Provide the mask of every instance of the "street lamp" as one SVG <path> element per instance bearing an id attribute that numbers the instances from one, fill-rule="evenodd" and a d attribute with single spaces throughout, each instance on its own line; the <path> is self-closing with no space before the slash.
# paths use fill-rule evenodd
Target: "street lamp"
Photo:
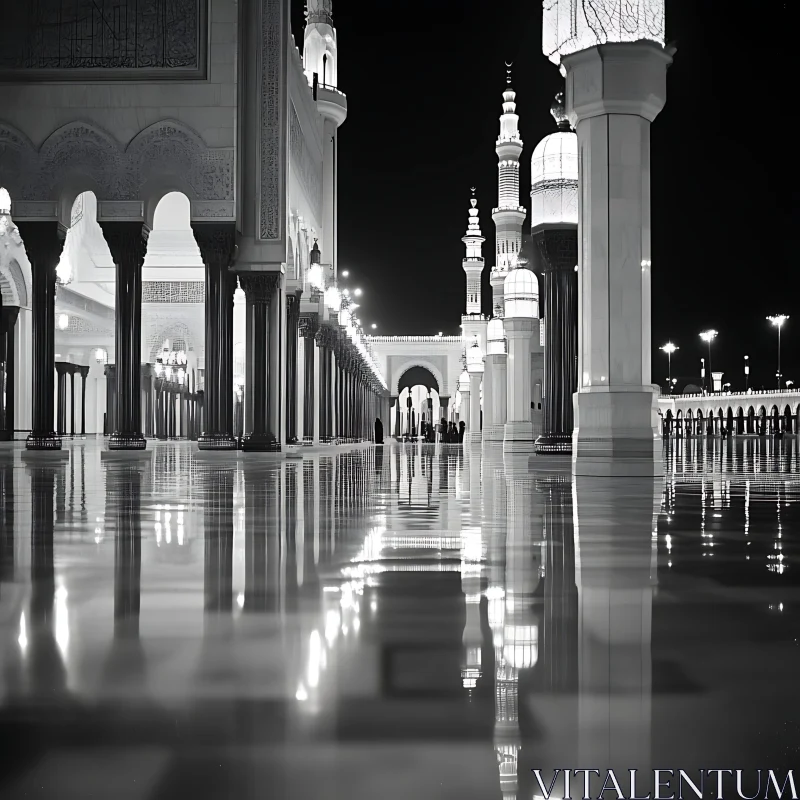
<path id="1" fill-rule="evenodd" d="M 675 352 L 680 348 L 672 343 L 673 342 L 669 342 L 659 348 L 668 355 L 668 383 L 671 391 L 672 384 L 671 373 L 671 355 Z"/>
<path id="2" fill-rule="evenodd" d="M 371 327 L 374 331 L 378 327 L 376 323 L 372 323 L 371 326 Z"/>
<path id="3" fill-rule="evenodd" d="M 710 382 L 711 364 L 711 344 L 718 334 L 717 330 L 710 329 L 700 333 L 700 338 L 708 344 L 708 363 L 709 385 L 709 393 L 713 391 L 713 386 Z"/>
<path id="4" fill-rule="evenodd" d="M 750 371 L 749 362 L 749 356 L 745 354 L 744 359 L 744 369 L 746 384 L 746 392 L 749 391 L 749 375 Z"/>
<path id="5" fill-rule="evenodd" d="M 362 295 L 362 289 L 360 288 L 355 288 L 353 293 L 354 293 L 355 296 L 358 297 Z"/>
<path id="6" fill-rule="evenodd" d="M 782 379 L 781 370 L 781 329 L 783 325 L 789 318 L 789 315 L 775 315 L 766 317 L 767 320 L 777 327 L 778 333 L 778 366 L 776 376 L 778 380 L 778 389 L 780 392 L 781 386 L 781 377 Z"/>
<path id="7" fill-rule="evenodd" d="M 349 275 L 349 270 L 344 270 L 340 273 L 342 277 L 347 278 Z"/>

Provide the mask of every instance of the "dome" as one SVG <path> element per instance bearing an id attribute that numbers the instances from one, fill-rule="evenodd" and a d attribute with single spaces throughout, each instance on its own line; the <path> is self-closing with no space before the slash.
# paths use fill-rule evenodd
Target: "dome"
<path id="1" fill-rule="evenodd" d="M 531 185 L 535 186 L 538 182 L 553 180 L 561 180 L 578 181 L 578 162 L 577 135 L 573 132 L 564 131 L 560 130 L 547 136 L 539 142 L 534 151 L 531 160 Z"/>
<path id="2" fill-rule="evenodd" d="M 483 372 L 483 355 L 477 341 L 476 340 L 468 350 L 466 355 L 468 371 L 471 373 Z"/>
<path id="3" fill-rule="evenodd" d="M 538 317 L 538 303 L 539 295 L 538 280 L 535 274 L 527 269 L 518 268 L 509 272 L 504 282 L 505 313 L 507 317 L 528 317 L 533 318 Z"/>
<path id="4" fill-rule="evenodd" d="M 468 393 L 470 389 L 469 373 L 465 369 L 459 377 L 458 382 L 458 391 L 462 393 Z"/>

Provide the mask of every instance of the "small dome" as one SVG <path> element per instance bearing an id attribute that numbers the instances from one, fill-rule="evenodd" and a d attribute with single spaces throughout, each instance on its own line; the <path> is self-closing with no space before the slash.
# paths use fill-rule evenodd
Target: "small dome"
<path id="1" fill-rule="evenodd" d="M 483 355 L 477 340 L 476 340 L 466 353 L 467 365 L 468 371 L 472 373 L 483 371 Z"/>
<path id="2" fill-rule="evenodd" d="M 569 180 L 578 182 L 578 161 L 577 136 L 574 132 L 558 131 L 547 136 L 539 142 L 534 151 L 531 160 L 531 182 L 532 186 L 542 181 L 557 180 Z"/>
<path id="3" fill-rule="evenodd" d="M 502 318 L 495 317 L 489 321 L 487 328 L 487 341 L 502 341 L 505 337 L 503 322 Z"/>
<path id="4" fill-rule="evenodd" d="M 528 269 L 518 268 L 509 272 L 504 282 L 504 297 L 507 302 L 510 299 L 514 300 L 521 299 L 538 299 L 539 294 L 538 285 L 538 280 L 535 274 Z"/>

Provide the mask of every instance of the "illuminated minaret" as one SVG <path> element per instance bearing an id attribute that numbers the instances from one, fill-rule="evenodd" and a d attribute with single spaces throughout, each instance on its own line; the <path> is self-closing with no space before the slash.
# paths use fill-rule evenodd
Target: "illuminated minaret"
<path id="1" fill-rule="evenodd" d="M 337 211 L 338 201 L 337 185 L 338 163 L 338 129 L 347 117 L 347 98 L 338 88 L 338 67 L 337 38 L 332 16 L 332 0 L 307 0 L 303 50 L 303 66 L 309 83 L 313 89 L 318 111 L 324 117 L 322 192 L 323 196 L 322 241 L 322 255 L 324 263 L 331 265 L 333 272 L 336 276 L 338 260 Z"/>
<path id="2" fill-rule="evenodd" d="M 481 277 L 485 264 L 482 254 L 482 245 L 485 240 L 481 232 L 476 198 L 474 196 L 475 190 L 473 187 L 470 203 L 468 228 L 462 240 L 466 246 L 466 255 L 462 262 L 466 277 L 466 303 L 465 312 L 462 316 L 462 334 L 464 341 L 471 344 L 477 339 L 481 352 L 485 352 L 485 331 L 487 322 L 481 312 Z"/>
<path id="3" fill-rule="evenodd" d="M 498 305 L 504 311 L 503 282 L 508 271 L 513 268 L 522 243 L 522 230 L 527 211 L 520 203 L 519 159 L 524 146 L 519 133 L 519 118 L 516 112 L 515 93 L 511 87 L 510 69 L 507 63 L 506 89 L 503 93 L 503 112 L 500 118 L 500 133 L 496 143 L 496 151 L 498 159 L 498 207 L 493 209 L 492 217 L 496 227 L 496 248 L 495 265 L 492 269 L 490 280 L 493 292 L 492 309 L 494 314 Z"/>

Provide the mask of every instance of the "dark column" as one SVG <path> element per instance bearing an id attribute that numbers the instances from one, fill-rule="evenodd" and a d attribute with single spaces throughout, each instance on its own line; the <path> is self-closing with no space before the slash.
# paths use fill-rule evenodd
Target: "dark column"
<path id="1" fill-rule="evenodd" d="M 0 382 L 2 382 L 0 398 L 4 398 L 4 407 L 0 408 L 0 440 L 14 440 L 15 418 L 14 402 L 15 392 L 15 328 L 20 308 L 14 307 L 3 307 L 0 303 L 0 361 L 3 365 L 0 369 Z"/>
<path id="2" fill-rule="evenodd" d="M 86 419 L 86 382 L 89 372 L 89 366 L 81 366 L 77 368 L 82 378 L 81 389 L 81 435 L 85 437 L 86 431 L 85 432 Z"/>
<path id="3" fill-rule="evenodd" d="M 229 269 L 233 259 L 235 239 L 235 226 L 231 224 L 193 224 L 193 231 L 205 265 L 205 375 L 206 405 L 205 428 L 198 438 L 198 448 L 206 450 L 228 450 L 237 448 L 233 434 L 233 296 L 236 286 L 235 274 Z"/>
<path id="4" fill-rule="evenodd" d="M 286 299 L 287 305 L 287 361 L 286 365 L 287 381 L 287 403 L 286 418 L 287 422 L 286 433 L 288 442 L 298 441 L 302 436 L 302 432 L 297 430 L 297 387 L 298 383 L 297 366 L 298 331 L 301 290 L 293 293 L 287 293 Z"/>
<path id="5" fill-rule="evenodd" d="M 573 227 L 562 229 L 549 229 L 533 234 L 541 256 L 543 279 L 544 350 L 545 358 L 543 397 L 543 431 L 535 443 L 536 452 L 571 454 L 574 423 L 573 395 L 577 388 L 577 318 L 577 273 L 575 269 L 578 257 L 577 229 Z"/>
<path id="6" fill-rule="evenodd" d="M 401 413 L 399 401 L 399 396 L 390 396 L 390 414 L 389 419 L 391 419 L 391 409 L 395 409 L 395 414 L 394 435 L 397 440 L 400 436 L 400 419 Z"/>
<path id="7" fill-rule="evenodd" d="M 267 371 L 268 343 L 268 309 L 273 293 L 277 290 L 280 276 L 272 273 L 243 273 L 239 275 L 240 284 L 252 304 L 251 324 L 252 328 L 250 339 L 253 352 L 246 355 L 252 364 L 252 395 L 253 401 L 252 428 L 242 440 L 242 449 L 246 451 L 274 451 L 281 447 L 269 430 L 268 376 Z"/>
<path id="8" fill-rule="evenodd" d="M 71 364 L 69 370 L 70 382 L 70 396 L 71 400 L 70 405 L 70 435 L 75 436 L 75 382 L 76 366 Z"/>
<path id="9" fill-rule="evenodd" d="M 116 428 L 116 365 L 105 365 L 104 372 L 107 381 L 106 386 L 106 420 L 104 430 L 104 435 L 110 435 Z"/>
<path id="10" fill-rule="evenodd" d="M 33 364 L 32 387 L 32 430 L 26 441 L 26 448 L 32 450 L 61 448 L 61 441 L 54 431 L 54 350 L 56 268 L 63 244 L 64 230 L 57 222 L 19 222 L 17 226 L 31 264 L 32 276 L 32 352 Z"/>
<path id="11" fill-rule="evenodd" d="M 64 362 L 55 362 L 55 368 L 57 375 L 57 395 L 56 424 L 57 434 L 62 437 L 66 431 L 66 386 L 67 364 Z"/>
<path id="12" fill-rule="evenodd" d="M 109 440 L 109 450 L 145 449 L 146 441 L 141 431 L 141 314 L 142 266 L 146 249 L 141 222 L 100 222 L 101 227 L 116 267 L 116 317 L 115 340 L 116 392 L 116 425 Z"/>
<path id="13" fill-rule="evenodd" d="M 230 612 L 233 607 L 233 585 L 232 581 L 233 561 L 233 493 L 234 469 L 210 469 L 204 476 L 206 486 L 204 522 L 205 550 L 205 611 Z"/>
<path id="14" fill-rule="evenodd" d="M 329 374 L 330 359 L 327 343 L 328 339 L 327 329 L 320 325 L 316 333 L 315 340 L 319 349 L 320 364 L 319 369 L 319 387 L 320 429 L 319 433 L 321 441 L 327 441 L 330 435 L 328 410 L 330 399 Z"/>
<path id="15" fill-rule="evenodd" d="M 299 328 L 304 344 L 304 368 L 305 372 L 304 389 L 304 427 L 303 436 L 314 437 L 314 397 L 315 389 L 314 372 L 316 320 L 310 317 L 304 317 L 299 320 Z"/>

